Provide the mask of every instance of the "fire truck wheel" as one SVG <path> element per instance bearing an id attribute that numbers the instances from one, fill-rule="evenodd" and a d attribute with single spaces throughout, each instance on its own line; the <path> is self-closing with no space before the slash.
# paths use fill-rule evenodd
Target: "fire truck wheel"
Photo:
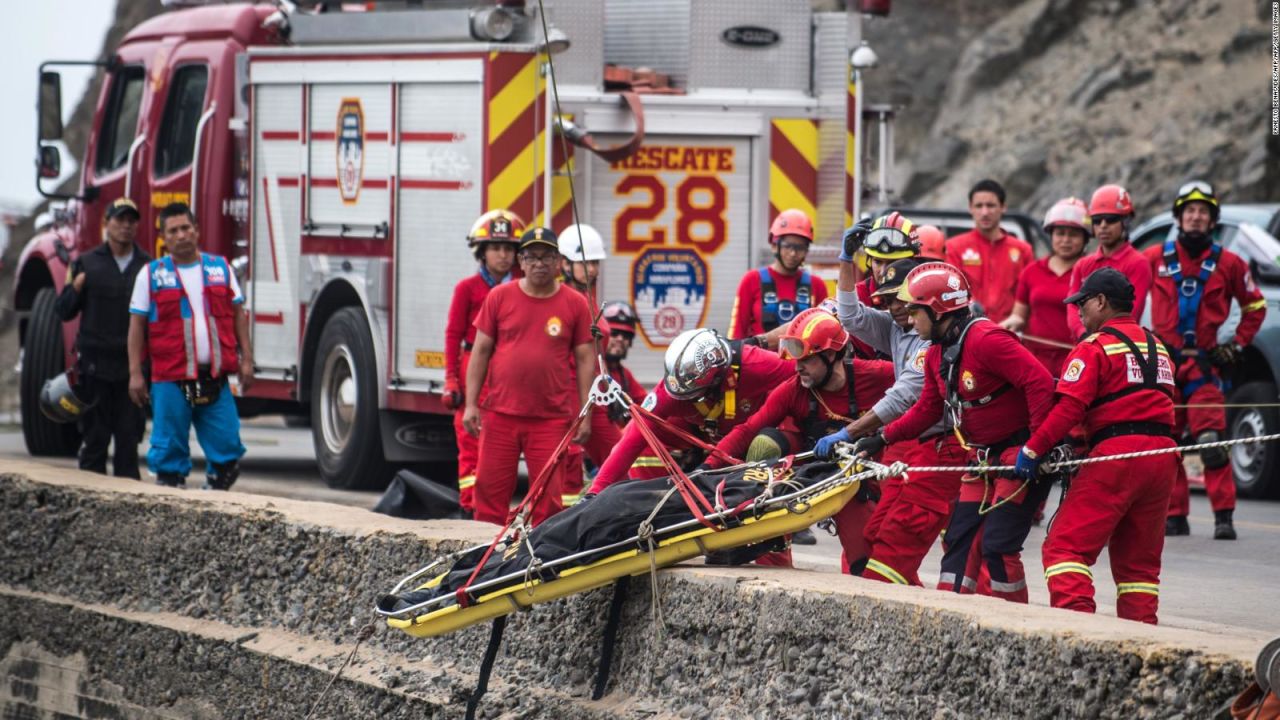
<path id="1" fill-rule="evenodd" d="M 46 418 L 39 408 L 40 393 L 46 380 L 66 371 L 62 325 L 54 310 L 56 292 L 52 287 L 39 290 L 34 301 L 27 329 L 22 362 L 20 383 L 21 415 L 23 433 L 28 452 L 34 456 L 76 456 L 80 443 L 80 434 L 76 423 L 64 424 L 55 423 Z"/>
<path id="2" fill-rule="evenodd" d="M 319 344 L 311 384 L 312 435 L 321 476 L 329 487 L 344 489 L 382 489 L 389 483 L 391 473 L 382 450 L 379 426 L 375 353 L 367 320 L 359 308 L 347 307 L 339 310 L 326 322 Z"/>

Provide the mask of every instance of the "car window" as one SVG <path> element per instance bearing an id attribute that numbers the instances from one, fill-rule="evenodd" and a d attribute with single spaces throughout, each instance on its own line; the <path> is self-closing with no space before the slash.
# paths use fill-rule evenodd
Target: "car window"
<path id="1" fill-rule="evenodd" d="M 1134 247 L 1140 251 L 1155 244 L 1163 243 L 1170 234 L 1172 227 L 1172 223 L 1163 223 L 1150 228 L 1131 240 Z"/>
<path id="2" fill-rule="evenodd" d="M 145 74 L 142 66 L 130 66 L 119 69 L 113 77 L 111 90 L 99 135 L 100 140 L 95 165 L 98 173 L 107 173 L 123 166 L 128 158 L 128 153 L 137 132 L 140 107 L 145 85 Z"/>

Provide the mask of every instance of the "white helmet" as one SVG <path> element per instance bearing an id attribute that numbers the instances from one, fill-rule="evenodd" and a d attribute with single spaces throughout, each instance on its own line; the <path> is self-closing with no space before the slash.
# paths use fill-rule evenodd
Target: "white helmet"
<path id="1" fill-rule="evenodd" d="M 558 238 L 559 251 L 561 256 L 566 260 L 573 261 L 592 261 L 603 260 L 607 257 L 602 236 L 595 229 L 588 225 L 576 224 L 566 229 Z"/>
<path id="2" fill-rule="evenodd" d="M 693 400 L 703 397 L 708 391 L 721 383 L 724 373 L 731 365 L 732 353 L 729 342 L 710 329 L 694 329 L 683 332 L 674 339 L 666 351 L 664 384 L 667 391 L 672 397 L 683 400 Z"/>

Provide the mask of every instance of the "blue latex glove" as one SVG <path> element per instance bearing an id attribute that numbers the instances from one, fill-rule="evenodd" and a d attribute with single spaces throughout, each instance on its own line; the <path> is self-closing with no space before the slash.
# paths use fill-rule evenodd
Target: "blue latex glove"
<path id="1" fill-rule="evenodd" d="M 845 231 L 842 239 L 841 250 L 839 261 L 851 262 L 856 252 L 862 245 L 866 235 L 872 228 L 874 220 L 870 218 L 864 218 Z"/>
<path id="2" fill-rule="evenodd" d="M 851 438 L 846 427 L 834 433 L 828 435 L 818 440 L 813 451 L 816 456 L 821 459 L 830 459 L 837 443 L 845 443 L 850 442 Z"/>
<path id="3" fill-rule="evenodd" d="M 1032 479 L 1036 474 L 1042 459 L 1024 446 L 1019 452 L 1016 459 L 1014 474 L 1018 477 L 1024 479 Z"/>

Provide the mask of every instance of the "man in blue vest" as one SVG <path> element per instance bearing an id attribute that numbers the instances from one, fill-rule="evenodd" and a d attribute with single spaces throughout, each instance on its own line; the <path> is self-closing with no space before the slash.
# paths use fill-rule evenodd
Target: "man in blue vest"
<path id="1" fill-rule="evenodd" d="M 774 261 L 768 266 L 748 271 L 740 281 L 730 323 L 729 339 L 750 339 L 757 338 L 790 321 L 803 310 L 816 306 L 829 296 L 825 282 L 810 275 L 803 265 L 814 237 L 813 222 L 802 210 L 788 209 L 778 214 L 770 228 L 769 242 L 774 250 Z M 758 339 L 754 344 L 760 344 L 764 340 Z"/>

